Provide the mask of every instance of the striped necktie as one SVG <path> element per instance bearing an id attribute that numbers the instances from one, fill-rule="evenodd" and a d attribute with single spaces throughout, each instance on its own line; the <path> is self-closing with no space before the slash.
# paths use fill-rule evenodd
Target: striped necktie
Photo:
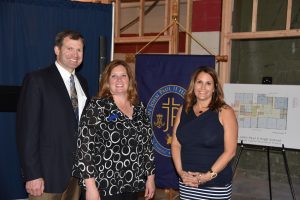
<path id="1" fill-rule="evenodd" d="M 75 85 L 74 76 L 75 75 L 71 74 L 70 79 L 70 96 L 73 108 L 77 121 L 80 119 L 78 119 L 79 117 L 78 103 L 78 99 L 76 90 Z"/>

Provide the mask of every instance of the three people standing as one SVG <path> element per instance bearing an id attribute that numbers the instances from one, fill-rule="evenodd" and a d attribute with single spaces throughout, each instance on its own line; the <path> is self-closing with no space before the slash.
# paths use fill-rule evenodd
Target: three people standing
<path id="1" fill-rule="evenodd" d="M 155 169 L 152 143 L 153 131 L 144 106 L 138 99 L 136 84 L 133 73 L 128 64 L 121 60 L 114 60 L 105 69 L 102 75 L 98 95 L 85 106 L 88 95 L 87 81 L 74 70 L 82 63 L 84 40 L 80 33 L 72 31 L 65 31 L 57 34 L 54 49 L 56 56 L 56 62 L 49 67 L 30 73 L 25 77 L 18 105 L 17 120 L 17 143 L 20 155 L 22 170 L 30 200 L 44 200 L 79 199 L 80 190 L 78 184 L 78 179 L 71 176 L 79 178 L 81 186 L 84 190 L 86 200 L 122 200 L 136 200 L 139 192 L 145 190 L 144 196 L 146 200 L 153 198 L 155 191 L 154 173 Z M 211 68 L 200 68 L 193 75 L 184 99 L 184 103 L 178 111 L 174 125 L 172 144 L 172 157 L 177 171 L 180 177 L 179 191 L 181 199 L 202 198 L 209 199 L 216 195 L 220 199 L 231 199 L 231 189 L 232 173 L 230 162 L 236 152 L 238 125 L 233 109 L 224 102 L 224 95 L 215 71 Z M 79 129 L 78 124 L 82 112 Z"/>

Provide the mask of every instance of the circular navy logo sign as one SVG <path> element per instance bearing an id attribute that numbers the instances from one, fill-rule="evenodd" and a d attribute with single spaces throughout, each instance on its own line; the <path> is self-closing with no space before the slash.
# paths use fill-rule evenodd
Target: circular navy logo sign
<path id="1" fill-rule="evenodd" d="M 177 112 L 183 101 L 184 95 L 186 91 L 183 87 L 176 85 L 167 85 L 162 87 L 155 92 L 150 99 L 148 103 L 146 108 L 147 112 L 150 117 L 151 123 L 153 127 L 154 134 L 153 141 L 154 149 L 160 154 L 167 157 L 171 157 L 171 149 L 170 151 L 172 136 L 172 131 L 174 122 Z"/>

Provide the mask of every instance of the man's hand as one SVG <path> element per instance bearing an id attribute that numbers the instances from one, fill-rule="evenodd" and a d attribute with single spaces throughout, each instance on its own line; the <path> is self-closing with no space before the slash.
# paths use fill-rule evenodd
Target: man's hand
<path id="1" fill-rule="evenodd" d="M 39 178 L 37 179 L 31 180 L 26 182 L 26 191 L 31 195 L 35 196 L 39 196 L 43 194 L 44 190 L 44 182 L 43 178 Z"/>

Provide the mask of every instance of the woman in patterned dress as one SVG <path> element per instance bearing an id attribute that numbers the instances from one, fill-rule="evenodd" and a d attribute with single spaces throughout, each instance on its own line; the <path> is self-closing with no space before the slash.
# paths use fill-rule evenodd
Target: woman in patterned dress
<path id="1" fill-rule="evenodd" d="M 145 108 L 142 103 L 138 101 L 136 86 L 132 71 L 127 63 L 121 60 L 113 60 L 105 69 L 102 75 L 100 83 L 100 88 L 97 97 L 91 100 L 85 109 L 80 120 L 79 133 L 75 163 L 73 167 L 73 175 L 79 178 L 81 186 L 84 188 L 86 200 L 97 200 L 114 199 L 119 200 L 124 199 L 133 200 L 137 199 L 137 193 L 141 191 L 145 190 L 145 199 L 152 199 L 155 191 L 154 174 L 154 158 L 151 140 L 153 135 L 153 131 L 148 117 Z"/>
<path id="2" fill-rule="evenodd" d="M 183 106 L 181 106 L 177 114 L 174 125 L 172 141 L 172 157 L 177 171 L 180 177 L 179 185 L 180 199 L 194 200 L 226 200 L 231 199 L 232 170 L 230 163 L 236 152 L 238 129 L 237 122 L 234 111 L 231 107 L 224 102 L 224 98 L 223 91 L 218 80 L 217 75 L 213 68 L 204 67 L 197 70 L 193 75 L 185 95 L 185 100 Z"/>

